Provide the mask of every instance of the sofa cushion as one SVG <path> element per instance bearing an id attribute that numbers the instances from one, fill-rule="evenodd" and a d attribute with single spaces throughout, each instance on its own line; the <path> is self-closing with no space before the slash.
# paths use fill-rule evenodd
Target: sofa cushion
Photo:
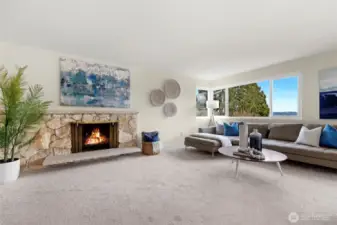
<path id="1" fill-rule="evenodd" d="M 230 140 L 233 146 L 234 145 L 239 145 L 239 136 L 228 136 L 228 137 Z"/>
<path id="2" fill-rule="evenodd" d="M 314 128 L 310 130 L 307 127 L 303 126 L 302 127 L 298 137 L 295 143 L 298 144 L 306 145 L 310 146 L 319 147 L 321 132 L 322 132 L 322 128 L 320 127 Z"/>
<path id="3" fill-rule="evenodd" d="M 262 138 L 266 138 L 268 136 L 269 128 L 269 124 L 265 123 L 248 123 L 248 134 L 252 133 L 254 129 L 257 129 L 260 134 L 261 132 Z"/>
<path id="4" fill-rule="evenodd" d="M 320 139 L 320 145 L 325 147 L 336 148 L 337 151 L 337 129 L 329 125 L 326 125 L 322 132 Z"/>
<path id="5" fill-rule="evenodd" d="M 292 143 L 290 142 L 278 140 L 266 139 L 262 139 L 262 144 L 263 148 L 264 148 L 277 151 L 283 152 L 284 146 L 289 143 Z"/>
<path id="6" fill-rule="evenodd" d="M 215 140 L 202 138 L 189 136 L 187 137 L 185 137 L 185 145 L 189 145 L 189 144 L 193 143 L 193 145 L 199 145 L 201 146 L 206 145 L 204 146 L 220 147 L 221 145 L 221 143 L 219 141 Z"/>
<path id="7" fill-rule="evenodd" d="M 216 127 L 208 127 L 204 128 L 199 128 L 198 131 L 200 133 L 206 133 L 215 134 L 216 132 Z"/>
<path id="8" fill-rule="evenodd" d="M 267 139 L 263 139 L 262 141 L 263 147 L 264 148 L 281 152 L 285 154 L 290 154 L 303 156 L 310 157 L 327 160 L 337 161 L 337 152 L 336 150 L 318 147 L 314 147 L 295 144 L 297 143 L 283 141 Z"/>
<path id="9" fill-rule="evenodd" d="M 220 135 L 224 135 L 224 123 L 222 122 L 217 121 L 215 125 L 216 125 L 216 134 Z"/>
<path id="10" fill-rule="evenodd" d="M 224 135 L 227 136 L 238 136 L 239 134 L 239 128 L 238 123 L 233 123 L 230 125 L 226 123 L 224 123 Z"/>
<path id="11" fill-rule="evenodd" d="M 322 129 L 323 129 L 325 125 L 323 124 L 305 124 L 303 125 L 309 129 L 313 129 L 318 127 L 322 127 Z"/>
<path id="12" fill-rule="evenodd" d="M 300 155 L 304 156 L 317 158 L 321 159 L 332 160 L 336 161 L 337 159 L 337 152 L 334 153 L 324 148 L 319 147 L 315 147 L 303 145 L 299 145 L 294 143 L 289 143 L 285 145 L 283 149 L 283 152 L 287 153 Z"/>
<path id="13" fill-rule="evenodd" d="M 270 127 L 268 138 L 268 139 L 272 139 L 285 141 L 289 141 L 293 142 L 296 141 L 302 126 L 302 124 L 271 124 Z"/>
<path id="14" fill-rule="evenodd" d="M 322 127 L 323 130 L 324 128 L 326 125 L 327 124 L 304 124 L 304 127 L 305 125 L 308 129 L 312 129 L 318 127 Z M 330 125 L 333 127 L 337 129 L 337 125 Z"/>
<path id="15" fill-rule="evenodd" d="M 330 148 L 324 150 L 324 158 L 328 159 L 329 160 L 337 161 L 337 151 L 334 149 L 328 149 Z"/>

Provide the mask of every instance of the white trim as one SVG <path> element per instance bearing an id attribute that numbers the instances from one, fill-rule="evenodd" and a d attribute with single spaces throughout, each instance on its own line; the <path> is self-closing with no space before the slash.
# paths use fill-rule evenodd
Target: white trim
<path id="1" fill-rule="evenodd" d="M 211 89 L 215 90 L 234 87 L 245 85 L 253 83 L 256 83 L 269 80 L 275 80 L 279 79 L 292 77 L 297 76 L 298 76 L 302 73 L 300 72 L 290 72 L 290 73 L 275 75 L 276 76 L 271 76 L 264 78 L 255 79 L 247 81 L 241 82 L 240 82 L 233 84 L 217 86 L 209 88 L 207 89 Z"/>
<path id="2" fill-rule="evenodd" d="M 272 117 L 273 115 L 273 109 L 272 111 L 273 107 L 272 104 L 273 88 L 273 82 L 274 80 L 272 79 L 270 80 L 269 81 L 269 111 L 270 109 L 269 113 L 269 117 Z"/>
<path id="3" fill-rule="evenodd" d="M 298 83 L 298 116 L 302 118 L 303 118 L 302 110 L 303 102 L 302 104 L 303 98 L 303 74 L 301 73 L 299 73 L 298 78 L 299 76 Z"/>
<path id="4" fill-rule="evenodd" d="M 224 89 L 226 90 L 225 93 L 226 93 L 225 96 L 225 108 L 226 106 L 225 111 L 225 116 L 228 116 L 229 114 L 229 89 L 228 88 Z"/>
<path id="5" fill-rule="evenodd" d="M 297 115 L 293 116 L 273 116 L 273 112 L 271 108 L 271 113 L 270 117 L 273 118 L 278 119 L 287 118 L 292 119 L 290 118 L 297 119 L 302 119 L 302 89 L 303 77 L 302 73 L 297 73 L 296 75 L 288 76 L 272 79 L 272 86 L 271 98 L 272 99 L 272 95 L 274 86 L 273 83 L 276 79 L 277 80 L 285 79 L 293 77 L 298 77 L 298 82 L 297 105 Z M 271 103 L 272 103 L 272 101 L 271 99 Z"/>
<path id="6" fill-rule="evenodd" d="M 196 89 L 196 91 L 199 90 L 207 91 L 207 100 L 210 100 L 210 89 L 209 87 L 205 88 L 206 87 L 201 87 L 197 86 Z M 207 115 L 205 116 L 196 116 L 196 118 L 208 118 L 210 117 L 210 113 L 209 109 L 205 108 L 207 109 Z"/>
<path id="7" fill-rule="evenodd" d="M 278 116 L 268 117 L 270 116 L 262 117 L 238 117 L 220 116 L 215 116 L 216 121 L 218 119 L 239 120 L 304 120 L 301 117 L 297 116 Z"/>
<path id="8" fill-rule="evenodd" d="M 214 94 L 213 89 L 209 89 L 208 92 L 208 101 L 210 101 L 214 100 L 213 97 L 214 97 L 213 94 L 213 92 Z M 207 108 L 207 113 L 208 117 L 211 117 L 212 115 L 212 110 L 214 109 Z"/>
<path id="9" fill-rule="evenodd" d="M 223 116 L 228 115 L 227 108 L 228 110 L 228 98 L 227 100 L 228 96 L 228 90 L 227 88 L 223 88 L 217 89 L 212 88 L 210 91 L 211 93 L 211 99 L 214 100 L 214 91 L 216 90 L 220 90 L 225 89 L 225 115 L 216 115 L 219 116 Z M 216 116 L 215 114 L 214 116 Z"/>

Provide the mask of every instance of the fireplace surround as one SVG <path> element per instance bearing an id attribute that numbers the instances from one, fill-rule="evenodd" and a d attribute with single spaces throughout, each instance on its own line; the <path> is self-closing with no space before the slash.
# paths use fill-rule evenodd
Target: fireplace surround
<path id="1" fill-rule="evenodd" d="M 118 148 L 119 142 L 118 143 L 119 138 L 118 131 L 118 121 L 99 122 L 91 121 L 89 122 L 81 122 L 71 123 L 71 141 L 72 145 L 71 152 L 74 153 L 90 151 L 113 148 Z"/>
<path id="2" fill-rule="evenodd" d="M 72 145 L 72 135 L 71 130 L 72 124 L 74 124 L 105 123 L 117 122 L 119 126 L 114 128 L 118 130 L 118 135 L 116 139 L 117 143 L 113 144 L 111 148 L 117 145 L 118 148 L 122 148 L 135 147 L 137 143 L 137 116 L 138 112 L 132 111 L 122 111 L 100 112 L 76 110 L 72 110 L 72 112 L 62 111 L 64 110 L 57 110 L 59 111 L 48 112 L 43 118 L 40 129 L 31 145 L 29 145 L 21 149 L 20 157 L 20 161 L 23 166 L 28 168 L 35 165 L 41 165 L 46 157 L 51 156 L 68 155 L 73 154 Z"/>

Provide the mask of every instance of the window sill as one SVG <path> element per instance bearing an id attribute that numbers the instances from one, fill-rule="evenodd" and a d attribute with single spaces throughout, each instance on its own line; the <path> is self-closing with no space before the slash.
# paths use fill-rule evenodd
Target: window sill
<path id="1" fill-rule="evenodd" d="M 228 119 L 233 120 L 237 119 L 248 120 L 296 120 L 302 120 L 302 117 L 298 116 L 279 116 L 261 117 L 238 117 L 220 116 L 215 116 L 216 119 Z"/>

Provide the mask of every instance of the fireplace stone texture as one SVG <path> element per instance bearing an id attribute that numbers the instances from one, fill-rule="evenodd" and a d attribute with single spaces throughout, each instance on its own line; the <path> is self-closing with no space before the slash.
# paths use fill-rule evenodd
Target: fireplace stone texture
<path id="1" fill-rule="evenodd" d="M 101 113 L 97 112 L 89 113 L 65 113 L 61 112 L 53 113 L 52 112 L 45 115 L 39 131 L 33 143 L 29 146 L 21 150 L 20 155 L 22 166 L 29 168 L 32 165 L 40 165 L 47 156 L 52 155 L 66 155 L 71 154 L 71 129 L 70 122 L 76 122 L 109 121 L 118 121 L 119 125 L 119 148 L 128 147 L 135 147 L 137 143 L 137 113 L 132 112 L 122 113 Z"/>

